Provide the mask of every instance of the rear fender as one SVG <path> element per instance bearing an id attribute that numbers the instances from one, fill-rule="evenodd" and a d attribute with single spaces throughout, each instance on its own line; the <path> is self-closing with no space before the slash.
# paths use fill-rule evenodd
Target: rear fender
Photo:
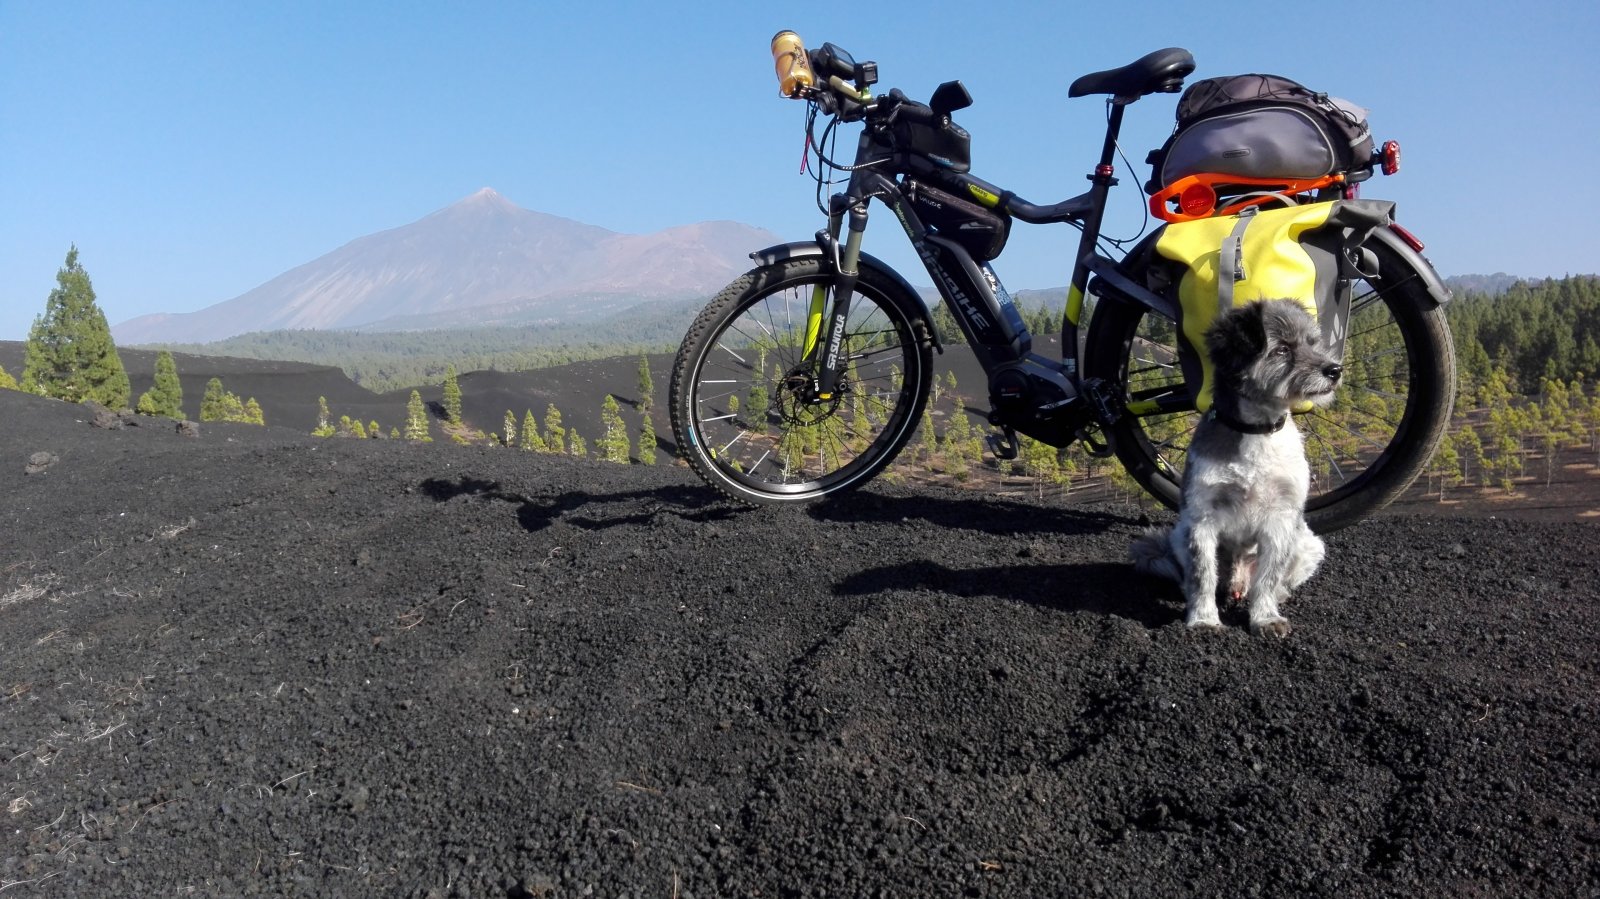
<path id="1" fill-rule="evenodd" d="M 1428 260 L 1390 226 L 1373 229 L 1368 239 L 1381 244 L 1413 269 L 1424 284 L 1433 309 L 1451 302 L 1452 294 Z"/>

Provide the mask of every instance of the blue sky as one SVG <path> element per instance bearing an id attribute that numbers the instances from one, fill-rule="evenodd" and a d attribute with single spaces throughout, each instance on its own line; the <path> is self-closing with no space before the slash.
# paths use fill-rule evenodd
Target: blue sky
<path id="1" fill-rule="evenodd" d="M 973 134 L 974 172 L 1037 203 L 1081 192 L 1097 151 L 1104 109 L 1098 99 L 1066 100 L 1071 79 L 1176 44 L 1195 53 L 1199 78 L 1254 70 L 1282 74 L 1368 107 L 1376 135 L 1403 143 L 1402 174 L 1370 183 L 1364 195 L 1397 200 L 1400 220 L 1424 239 L 1441 272 L 1553 276 L 1600 271 L 1600 247 L 1590 180 L 1600 168 L 1600 93 L 1592 61 L 1600 38 L 1600 4 L 1563 2 L 1286 4 L 1242 0 L 1220 7 L 1189 3 L 873 2 L 850 15 L 847 4 L 279 2 L 209 3 L 0 0 L 0 339 L 21 339 L 44 304 L 69 245 L 75 244 L 113 323 L 152 311 L 185 312 L 228 299 L 362 235 L 406 224 L 488 185 L 522 206 L 633 234 L 712 218 L 738 220 L 801 239 L 819 227 L 810 181 L 798 175 L 804 106 L 778 98 L 767 44 L 776 30 L 795 28 L 813 47 L 828 39 L 880 65 L 882 84 L 925 98 L 941 80 L 962 78 L 977 104 L 957 117 Z M 1175 97 L 1161 94 L 1132 106 L 1122 143 L 1134 167 L 1114 195 L 1109 232 L 1127 235 L 1139 229 L 1145 154 L 1170 132 Z M 1019 227 L 996 269 L 1013 290 L 1065 284 L 1074 233 L 1065 227 Z M 925 283 L 896 226 L 881 218 L 866 245 Z"/>

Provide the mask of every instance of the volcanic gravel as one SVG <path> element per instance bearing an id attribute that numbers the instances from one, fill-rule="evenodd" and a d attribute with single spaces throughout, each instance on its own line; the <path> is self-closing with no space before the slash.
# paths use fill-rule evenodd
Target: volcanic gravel
<path id="1" fill-rule="evenodd" d="M 196 439 L 159 420 L 103 431 L 83 408 L 0 390 L 0 892 L 26 896 L 1343 896 L 1593 896 L 1600 892 L 1599 532 L 1592 525 L 1383 517 L 1330 537 L 1328 562 L 1286 607 L 1296 630 L 1286 641 L 1252 638 L 1235 608 L 1220 633 L 1186 630 L 1176 587 L 1137 577 L 1125 559 L 1138 511 L 886 484 L 803 508 L 749 510 L 720 501 L 680 466 L 628 467 L 491 448 L 314 438 L 286 429 L 204 424 Z"/>

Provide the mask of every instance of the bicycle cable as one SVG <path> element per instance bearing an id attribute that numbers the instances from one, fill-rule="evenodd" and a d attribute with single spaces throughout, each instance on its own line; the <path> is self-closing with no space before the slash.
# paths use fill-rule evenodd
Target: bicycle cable
<path id="1" fill-rule="evenodd" d="M 830 116 L 820 138 L 816 138 L 815 122 L 819 108 L 817 101 L 809 101 L 806 123 L 806 150 L 803 159 L 803 171 L 809 173 L 816 183 L 816 206 L 825 215 L 830 214 L 823 198 L 827 188 L 837 184 L 848 183 L 848 178 L 832 178 L 833 173 L 844 172 L 853 172 L 874 166 L 885 164 L 888 160 L 876 160 L 858 165 L 848 165 L 837 162 L 834 157 L 838 140 L 837 127 L 841 119 L 836 115 Z M 812 169 L 811 159 L 814 154 L 817 165 Z"/>
<path id="2" fill-rule="evenodd" d="M 1097 243 L 1113 247 L 1117 252 L 1122 252 L 1127 244 L 1135 243 L 1143 237 L 1150 225 L 1150 213 L 1148 204 L 1140 202 L 1140 207 L 1143 214 L 1139 229 L 1132 237 L 1124 238 L 1111 238 L 1102 234 L 1097 236 Z M 1119 139 L 1114 144 L 1117 155 L 1122 161 L 1128 173 L 1132 175 L 1134 168 L 1122 147 Z M 1108 121 L 1110 117 L 1113 101 L 1108 99 L 1106 107 Z"/>

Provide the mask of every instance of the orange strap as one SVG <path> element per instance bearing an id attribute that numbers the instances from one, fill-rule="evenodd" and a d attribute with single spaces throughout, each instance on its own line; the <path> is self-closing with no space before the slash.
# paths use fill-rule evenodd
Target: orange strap
<path id="1" fill-rule="evenodd" d="M 1234 214 L 1246 208 L 1265 202 L 1269 197 L 1254 195 L 1219 209 L 1212 208 L 1199 214 L 1185 211 L 1186 204 L 1179 202 L 1186 189 L 1209 190 L 1213 208 L 1216 201 L 1215 185 L 1242 186 L 1257 186 L 1270 189 L 1271 193 L 1290 195 L 1321 189 L 1344 183 L 1345 177 L 1341 172 L 1313 179 L 1296 180 L 1257 178 L 1217 173 L 1200 173 L 1180 178 L 1151 197 L 1150 208 L 1153 215 L 1167 222 L 1186 222 L 1217 216 Z"/>

